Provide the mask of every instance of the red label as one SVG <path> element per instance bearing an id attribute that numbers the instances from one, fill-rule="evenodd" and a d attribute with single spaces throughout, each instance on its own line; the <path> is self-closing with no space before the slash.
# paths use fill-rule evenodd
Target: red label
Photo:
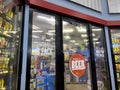
<path id="1" fill-rule="evenodd" d="M 70 61 L 69 65 L 71 73 L 75 76 L 80 77 L 85 74 L 86 68 L 86 62 L 84 57 L 80 54 L 75 54 L 70 58 Z"/>

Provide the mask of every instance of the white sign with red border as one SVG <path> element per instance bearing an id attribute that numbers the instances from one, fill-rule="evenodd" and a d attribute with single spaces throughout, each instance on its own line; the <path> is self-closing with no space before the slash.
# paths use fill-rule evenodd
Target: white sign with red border
<path id="1" fill-rule="evenodd" d="M 83 56 L 80 54 L 73 54 L 75 55 L 71 56 L 69 64 L 69 67 L 72 74 L 77 77 L 80 77 L 85 74 L 86 70 L 86 62 L 84 56 Z"/>

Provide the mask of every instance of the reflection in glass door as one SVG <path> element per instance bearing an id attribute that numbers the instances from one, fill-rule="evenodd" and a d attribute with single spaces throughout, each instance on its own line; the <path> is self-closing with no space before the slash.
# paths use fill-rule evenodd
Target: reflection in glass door
<path id="1" fill-rule="evenodd" d="M 36 12 L 33 12 L 32 27 L 32 38 L 31 57 L 30 74 L 30 90 L 55 90 L 55 85 L 54 87 L 55 83 L 55 17 L 50 15 L 45 14 Z"/>
<path id="2" fill-rule="evenodd" d="M 61 23 L 63 23 L 63 40 L 64 56 L 64 61 L 65 71 L 64 75 L 65 81 L 64 79 L 65 83 L 65 90 L 91 90 L 91 82 L 90 59 L 89 46 L 87 30 L 87 25 L 82 23 L 78 23 L 73 21 L 71 23 L 71 20 L 67 21 L 68 20 L 65 20 Z"/>
<path id="3" fill-rule="evenodd" d="M 96 71 L 97 84 L 98 90 L 110 90 L 110 81 L 108 65 L 107 56 L 105 42 L 105 37 L 104 33 L 103 28 L 96 26 L 91 26 L 92 30 L 92 38 L 94 50 L 95 51 L 94 55 L 95 59 Z"/>

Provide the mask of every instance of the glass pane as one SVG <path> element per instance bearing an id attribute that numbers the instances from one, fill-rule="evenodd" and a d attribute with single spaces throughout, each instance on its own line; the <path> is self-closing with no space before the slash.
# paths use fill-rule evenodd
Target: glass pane
<path id="1" fill-rule="evenodd" d="M 107 57 L 106 51 L 105 40 L 104 33 L 102 28 L 94 26 L 92 26 L 92 34 L 93 40 L 94 50 L 95 52 L 94 53 L 96 66 L 96 70 L 97 80 L 98 90 L 110 90 L 110 80 L 109 77 L 110 79 L 109 74 L 108 66 Z"/>
<path id="2" fill-rule="evenodd" d="M 0 0 L 0 90 L 18 90 L 18 86 L 17 88 L 18 83 L 18 79 L 19 65 L 20 53 L 20 49 L 21 35 L 20 37 L 21 33 L 21 27 L 22 25 L 21 26 L 22 20 L 22 12 L 18 10 L 21 10 L 19 6 L 18 7 L 16 6 L 15 8 L 15 5 L 11 5 L 11 3 L 14 3 L 13 0 Z M 20 14 L 20 18 L 19 16 Z"/>
<path id="3" fill-rule="evenodd" d="M 110 29 L 111 38 L 112 42 L 112 48 L 114 61 L 112 62 L 114 62 L 115 70 L 115 74 L 117 78 L 118 90 L 120 90 L 120 29 Z"/>
<path id="4" fill-rule="evenodd" d="M 63 21 L 63 39 L 64 55 L 64 61 L 65 71 L 64 75 L 65 81 L 65 90 L 91 90 L 91 80 L 90 76 L 91 78 L 90 69 L 90 61 L 89 56 L 90 58 L 89 51 L 89 47 L 87 31 L 87 25 L 80 23 L 75 22 L 72 20 L 68 20 L 70 19 Z"/>
<path id="5" fill-rule="evenodd" d="M 55 90 L 55 85 L 54 87 L 55 83 L 55 18 L 56 17 L 45 14 L 36 12 L 33 12 L 32 33 L 32 49 L 31 47 L 32 51 L 31 59 L 30 76 L 30 90 L 47 90 L 49 88 L 51 90 Z"/>

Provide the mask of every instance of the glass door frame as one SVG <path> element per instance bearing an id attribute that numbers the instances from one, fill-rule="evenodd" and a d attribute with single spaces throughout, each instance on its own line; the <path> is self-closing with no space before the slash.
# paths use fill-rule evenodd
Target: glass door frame
<path id="1" fill-rule="evenodd" d="M 114 70 L 117 70 L 115 65 L 115 61 L 114 54 L 112 53 L 114 53 L 112 45 L 112 41 L 110 31 L 112 29 L 120 29 L 120 27 L 118 26 L 110 26 L 112 27 L 108 27 L 109 33 L 108 31 L 110 43 L 109 41 L 110 44 L 110 47 L 112 59 L 112 63 L 113 67 L 114 78 L 116 90 L 118 90 L 118 84 L 117 80 L 116 71 Z"/>
<path id="2" fill-rule="evenodd" d="M 28 30 L 28 41 L 27 54 L 27 58 L 26 75 L 25 90 L 29 90 L 30 84 L 30 67 L 31 61 L 30 63 L 31 58 L 31 54 L 32 40 L 32 20 L 33 12 L 31 11 L 36 11 L 38 12 L 47 14 L 55 16 L 56 23 L 55 26 L 55 31 L 56 37 L 55 37 L 56 53 L 56 60 L 55 58 L 56 62 L 56 81 L 55 79 L 56 90 L 64 90 L 64 59 L 63 44 L 63 33 L 62 26 L 63 28 L 62 22 L 63 18 L 67 18 L 66 17 L 62 17 L 63 15 L 61 16 L 57 14 L 54 14 L 54 12 L 49 12 L 42 10 L 37 10 L 32 7 L 30 7 L 29 14 Z M 94 50 L 92 40 L 92 32 L 91 25 L 95 25 L 97 24 L 92 24 L 88 22 L 80 20 L 77 20 L 73 18 L 73 20 L 77 21 L 79 23 L 81 21 L 83 23 L 86 23 L 88 32 L 87 35 L 88 33 L 88 37 L 90 45 L 90 53 L 91 57 L 90 58 L 91 62 L 90 60 L 91 75 L 92 83 L 91 81 L 92 85 L 90 86 L 92 86 L 92 90 L 97 90 L 97 85 L 96 72 L 95 67 L 96 69 L 95 63 L 94 59 L 95 60 L 94 52 L 93 54 Z M 96 25 L 99 26 L 101 25 Z"/>
<path id="3" fill-rule="evenodd" d="M 55 24 L 56 22 L 55 27 L 55 35 L 56 33 L 55 38 L 55 48 L 56 46 L 55 54 L 56 60 L 55 58 L 56 66 L 55 70 L 56 68 L 55 81 L 55 85 L 57 90 L 63 90 L 64 86 L 64 82 L 63 84 L 64 80 L 64 63 L 63 59 L 64 61 L 63 57 L 64 59 L 63 55 L 63 51 L 62 48 L 63 50 L 62 43 L 62 33 L 61 28 L 62 30 L 61 23 L 62 25 L 61 17 L 52 13 L 45 12 L 43 11 L 39 11 L 35 9 L 31 8 L 30 7 L 29 14 L 29 27 L 28 42 L 28 46 L 27 50 L 28 48 L 27 55 L 27 65 L 26 78 L 27 76 L 26 81 L 26 83 L 25 90 L 29 90 L 30 85 L 30 68 L 31 60 L 30 62 L 31 58 L 31 54 L 32 40 L 32 21 L 33 13 L 34 11 L 47 14 L 55 16 Z M 28 73 L 29 75 L 27 75 Z"/>

